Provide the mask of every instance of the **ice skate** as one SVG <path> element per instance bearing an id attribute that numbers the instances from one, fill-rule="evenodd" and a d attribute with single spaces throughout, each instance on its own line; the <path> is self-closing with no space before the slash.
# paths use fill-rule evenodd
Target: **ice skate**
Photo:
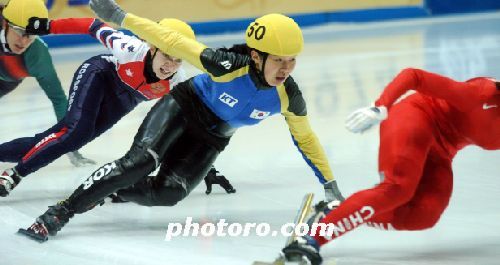
<path id="1" fill-rule="evenodd" d="M 7 197 L 14 188 L 18 185 L 22 178 L 13 167 L 12 169 L 8 169 L 3 172 L 0 176 L 0 196 L 3 197 Z"/>
<path id="2" fill-rule="evenodd" d="M 74 216 L 74 212 L 70 210 L 66 201 L 62 201 L 54 206 L 49 206 L 49 208 L 43 215 L 39 216 L 33 224 L 29 228 L 25 229 L 19 229 L 17 233 L 27 236 L 32 239 L 40 242 L 44 242 L 48 240 L 48 236 L 55 236 L 69 220 L 71 218 Z"/>

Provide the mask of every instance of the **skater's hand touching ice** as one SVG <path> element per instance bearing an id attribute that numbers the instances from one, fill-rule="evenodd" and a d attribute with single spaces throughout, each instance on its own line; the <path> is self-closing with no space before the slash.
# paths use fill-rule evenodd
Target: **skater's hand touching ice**
<path id="1" fill-rule="evenodd" d="M 345 200 L 343 196 L 338 188 L 337 184 L 335 180 L 331 180 L 323 185 L 324 187 L 325 193 L 325 197 L 326 201 L 330 202 L 333 201 L 339 201 L 341 202 Z"/>
<path id="2" fill-rule="evenodd" d="M 77 151 L 75 151 L 67 154 L 67 155 L 69 158 L 71 163 L 76 167 L 81 167 L 89 165 L 95 165 L 96 163 L 95 161 L 87 158 L 83 157 L 83 155 Z"/>
<path id="3" fill-rule="evenodd" d="M 205 183 L 207 187 L 206 192 L 205 192 L 207 195 L 211 193 L 213 184 L 217 184 L 221 186 L 227 193 L 235 193 L 236 191 L 230 183 L 225 177 L 225 176 L 220 174 L 215 168 L 216 167 L 212 167 L 205 178 Z"/>

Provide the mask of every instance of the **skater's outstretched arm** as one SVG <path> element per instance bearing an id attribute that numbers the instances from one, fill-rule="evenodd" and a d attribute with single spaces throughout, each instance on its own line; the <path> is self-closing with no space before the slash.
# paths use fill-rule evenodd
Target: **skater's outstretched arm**
<path id="1" fill-rule="evenodd" d="M 281 112 L 287 123 L 294 143 L 306 162 L 311 168 L 318 179 L 320 183 L 324 185 L 326 199 L 329 201 L 334 200 L 344 200 L 338 188 L 329 164 L 328 159 L 320 142 L 310 125 L 307 113 L 306 104 L 298 87 L 292 77 L 289 77 L 281 90 L 280 98 L 282 98 L 282 107 Z"/>
<path id="2" fill-rule="evenodd" d="M 141 47 L 145 46 L 149 47 L 147 43 L 133 36 L 127 35 L 120 31 L 119 32 L 100 20 L 95 18 L 64 18 L 62 19 L 56 19 L 48 21 L 37 21 L 34 19 L 30 20 L 26 31 L 36 35 L 53 34 L 87 34 L 98 40 L 103 45 L 115 56 L 119 63 L 123 64 L 132 61 L 142 61 L 144 57 L 144 53 L 149 50 Z M 34 26 L 37 24 L 41 24 L 44 26 Z"/>
<path id="3" fill-rule="evenodd" d="M 113 1 L 105 0 L 94 0 L 90 2 L 90 6 L 95 13 L 104 20 L 109 21 L 126 28 L 132 31 L 132 32 L 161 50 L 161 51 L 174 57 L 182 59 L 187 61 L 194 66 L 201 70 L 217 77 L 219 68 L 224 67 L 219 65 L 214 65 L 212 58 L 216 55 L 214 50 L 199 42 L 193 39 L 187 38 L 175 31 L 158 25 L 158 23 L 148 19 L 139 17 L 124 11 Z M 232 69 L 235 69 L 234 64 L 236 63 L 232 62 Z M 220 60 L 216 62 L 220 63 Z"/>
<path id="4" fill-rule="evenodd" d="M 438 99 L 444 100 L 457 109 L 464 113 L 469 111 L 475 107 L 482 105 L 484 100 L 498 93 L 495 81 L 487 78 L 477 78 L 464 82 L 460 82 L 444 76 L 419 69 L 408 68 L 401 71 L 386 87 L 380 96 L 375 102 L 373 106 L 362 108 L 355 111 L 347 117 L 346 124 L 347 129 L 355 133 L 363 132 L 386 119 L 388 115 L 388 110 L 408 91 L 413 90 L 424 95 Z"/>
<path id="5" fill-rule="evenodd" d="M 380 96 L 375 102 L 375 106 L 384 106 L 389 109 L 401 96 L 409 90 L 414 90 L 420 93 L 436 98 L 445 100 L 456 108 L 464 112 L 469 110 L 476 105 L 481 98 L 476 95 L 487 97 L 497 92 L 495 82 L 486 78 L 478 78 L 464 82 L 460 82 L 444 76 L 419 69 L 408 68 L 403 70 L 389 83 Z"/>

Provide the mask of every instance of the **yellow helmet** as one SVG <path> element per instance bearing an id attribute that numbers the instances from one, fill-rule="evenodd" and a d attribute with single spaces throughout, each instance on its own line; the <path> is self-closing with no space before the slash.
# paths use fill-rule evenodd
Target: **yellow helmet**
<path id="1" fill-rule="evenodd" d="M 172 29 L 178 32 L 184 36 L 191 39 L 195 40 L 195 34 L 193 30 L 188 24 L 183 21 L 173 18 L 165 18 L 158 22 L 161 26 L 163 26 Z"/>
<path id="2" fill-rule="evenodd" d="M 10 0 L 7 4 L 3 10 L 3 17 L 10 22 L 20 27 L 25 28 L 28 24 L 28 19 L 32 17 L 48 18 L 48 11 L 43 0 Z"/>
<path id="3" fill-rule="evenodd" d="M 247 27 L 246 34 L 246 43 L 251 48 L 274 55 L 281 56 L 294 56 L 298 54 L 302 51 L 304 43 L 302 32 L 299 26 L 293 19 L 281 14 L 269 14 L 258 18 Z"/>

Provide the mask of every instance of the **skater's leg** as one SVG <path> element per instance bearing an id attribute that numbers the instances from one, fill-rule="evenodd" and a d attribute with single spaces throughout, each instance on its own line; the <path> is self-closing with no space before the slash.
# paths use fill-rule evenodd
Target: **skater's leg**
<path id="1" fill-rule="evenodd" d="M 381 229 L 410 230 L 421 230 L 431 228 L 437 223 L 448 204 L 452 193 L 453 185 L 453 174 L 450 160 L 446 158 L 435 155 L 430 155 L 425 165 L 423 176 L 420 182 L 414 197 L 407 203 L 389 212 L 374 217 L 367 224 L 370 226 Z"/>
<path id="2" fill-rule="evenodd" d="M 146 182 L 142 182 L 126 189 L 121 190 L 117 193 L 123 199 L 147 206 L 172 206 L 187 196 L 200 182 L 206 175 L 219 153 L 216 149 L 186 132 L 172 148 L 168 149 L 159 172 L 156 176 L 150 179 Z"/>
<path id="3" fill-rule="evenodd" d="M 131 148 L 124 157 L 113 162 L 106 164 L 91 174 L 73 193 L 68 199 L 55 206 L 51 206 L 48 211 L 41 215 L 29 229 L 23 229 L 19 231 L 35 239 L 41 238 L 46 240 L 48 234 L 55 235 L 69 220 L 76 213 L 83 213 L 94 207 L 107 196 L 120 189 L 130 186 L 144 178 L 158 166 L 162 158 L 156 150 L 165 150 L 185 131 L 186 121 L 178 104 L 168 95 L 159 100 L 147 115 L 136 136 Z M 147 125 L 155 126 L 161 123 L 156 134 Z"/>
<path id="4" fill-rule="evenodd" d="M 13 91 L 21 82 L 22 81 L 14 81 L 12 82 L 8 81 L 0 80 L 0 98 Z"/>
<path id="5" fill-rule="evenodd" d="M 159 166 L 162 157 L 160 151 L 166 149 L 175 142 L 185 130 L 186 122 L 178 104 L 170 96 L 166 96 L 156 103 L 149 113 L 140 127 L 135 137 L 131 148 L 124 157 L 113 162 L 105 165 L 94 172 L 73 194 L 68 201 L 77 214 L 85 211 L 90 207 L 103 200 L 105 197 L 118 190 L 132 185 L 147 177 L 149 173 Z"/>
<path id="6" fill-rule="evenodd" d="M 355 193 L 344 201 L 339 207 L 331 211 L 320 223 L 336 225 L 333 234 L 324 236 L 315 235 L 315 240 L 321 245 L 348 232 L 364 223 L 369 221 L 376 215 L 391 211 L 411 200 L 417 189 L 422 176 L 428 153 L 435 139 L 433 121 L 420 109 L 409 104 L 402 103 L 393 107 L 389 114 L 389 118 L 381 124 L 380 135 L 379 169 L 385 176 L 384 181 L 375 187 Z"/>
<path id="7" fill-rule="evenodd" d="M 103 87 L 107 87 L 107 81 L 103 78 L 101 69 L 97 66 L 85 62 L 75 76 L 71 87 L 70 94 L 69 107 L 64 119 L 48 130 L 42 133 L 36 135 L 30 139 L 24 139 L 3 144 L 0 148 L 0 151 L 8 153 L 12 151 L 17 155 L 22 151 L 26 151 L 27 143 L 31 141 L 32 146 L 20 159 L 17 164 L 12 170 L 18 177 L 16 182 L 11 182 L 12 176 L 10 179 L 0 177 L 0 192 L 3 196 L 7 196 L 13 188 L 17 186 L 23 177 L 49 164 L 64 154 L 78 149 L 93 139 L 96 120 L 99 112 L 100 103 L 103 97 Z M 11 150 L 19 146 L 21 150 Z"/>
<path id="8" fill-rule="evenodd" d="M 71 151 L 77 150 L 93 139 L 96 120 L 99 114 L 101 102 L 104 96 L 103 87 L 108 87 L 108 82 L 103 76 L 101 68 L 97 65 L 84 62 L 75 75 L 71 86 L 68 110 L 64 118 L 55 126 L 41 134 L 37 134 L 34 138 L 36 142 L 23 156 L 15 168 L 22 176 L 26 176 L 31 173 L 47 165 L 64 154 Z"/>

